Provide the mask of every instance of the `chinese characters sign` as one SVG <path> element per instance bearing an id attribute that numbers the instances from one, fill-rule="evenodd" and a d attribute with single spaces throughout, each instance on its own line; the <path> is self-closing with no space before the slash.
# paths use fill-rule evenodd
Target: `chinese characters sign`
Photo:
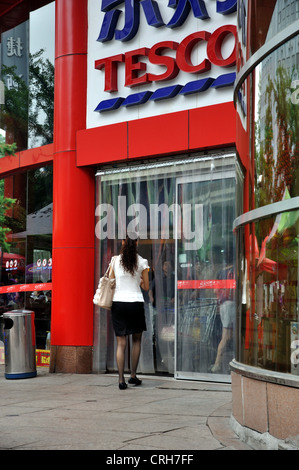
<path id="1" fill-rule="evenodd" d="M 144 15 L 149 26 L 157 27 L 165 26 L 172 28 L 181 27 L 184 23 L 191 12 L 195 17 L 204 20 L 210 18 L 207 10 L 206 1 L 202 0 L 169 0 L 168 7 L 173 8 L 175 11 L 170 20 L 167 24 L 163 21 L 158 3 L 153 0 L 143 0 L 139 1 L 123 0 L 102 0 L 102 11 L 105 12 L 98 40 L 103 42 L 112 40 L 114 36 L 116 40 L 127 41 L 135 37 L 139 28 L 140 18 L 140 9 L 142 8 Z M 236 11 L 237 0 L 216 1 L 216 9 L 218 13 L 228 14 Z M 116 7 L 121 4 L 124 4 L 125 9 L 124 13 L 125 23 L 122 30 L 117 29 L 117 23 L 122 12 Z"/>
<path id="2" fill-rule="evenodd" d="M 232 87 L 235 77 L 236 49 L 236 18 L 237 0 L 89 0 L 88 94 L 87 126 L 92 127 L 203 106 L 232 100 Z"/>
<path id="3" fill-rule="evenodd" d="M 2 34 L 2 64 L 7 67 L 12 68 L 12 72 L 7 73 L 4 78 L 8 89 L 18 89 L 18 84 L 16 77 L 21 79 L 28 83 L 28 22 L 26 22 Z"/>
<path id="4" fill-rule="evenodd" d="M 22 51 L 23 51 L 22 39 L 20 37 L 16 37 L 10 36 L 7 39 L 7 56 L 10 57 L 14 56 L 18 57 L 22 57 L 23 53 Z"/>

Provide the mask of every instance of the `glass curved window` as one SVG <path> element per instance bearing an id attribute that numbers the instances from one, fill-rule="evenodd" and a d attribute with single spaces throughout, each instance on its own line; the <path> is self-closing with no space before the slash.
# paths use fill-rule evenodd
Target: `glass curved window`
<path id="1" fill-rule="evenodd" d="M 255 120 L 255 125 L 253 126 L 254 138 L 255 180 L 255 207 L 259 207 L 299 195 L 299 46 L 297 36 L 277 49 L 258 65 L 254 70 L 252 80 L 255 85 L 254 98 L 256 105 L 254 110 Z"/>
<path id="2" fill-rule="evenodd" d="M 298 287 L 299 210 L 292 210 L 245 225 L 237 231 L 238 275 L 238 283 L 237 287 L 238 303 L 239 335 L 237 351 L 237 360 L 245 364 L 275 371 L 299 375 L 299 336 Z"/>
<path id="3" fill-rule="evenodd" d="M 256 209 L 254 221 L 237 227 L 237 316 L 238 326 L 236 359 L 244 364 L 274 371 L 298 375 L 299 369 L 298 253 L 299 245 L 299 210 L 295 200 L 293 205 L 287 206 L 288 201 L 299 196 L 299 36 L 294 36 L 294 27 L 291 34 L 286 35 L 292 39 L 283 39 L 282 32 L 294 24 L 299 18 L 299 2 L 282 0 L 261 2 L 250 2 L 243 0 L 239 4 L 239 62 L 240 80 L 236 87 L 237 95 L 236 106 L 240 122 L 237 133 L 237 145 L 240 157 L 248 171 L 247 202 L 246 210 Z M 270 216 L 273 209 L 270 204 L 282 202 L 282 208 L 291 207 L 290 211 Z M 257 50 L 271 41 L 271 51 L 265 47 L 261 53 Z"/>
<path id="4" fill-rule="evenodd" d="M 55 1 L 34 11 L 28 12 L 26 20 L 11 29 L 5 31 L 0 34 L 0 80 L 1 89 L 0 98 L 0 126 L 1 134 L 5 135 L 7 143 L 16 143 L 18 151 L 53 143 L 54 78 L 54 49 L 55 27 Z"/>

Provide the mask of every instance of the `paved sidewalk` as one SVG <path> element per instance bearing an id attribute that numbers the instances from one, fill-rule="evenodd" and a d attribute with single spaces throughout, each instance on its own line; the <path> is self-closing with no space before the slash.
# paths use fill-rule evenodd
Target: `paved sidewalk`
<path id="1" fill-rule="evenodd" d="M 118 389 L 116 375 L 101 375 L 49 374 L 47 368 L 38 368 L 37 378 L 14 380 L 6 380 L 4 374 L 4 366 L 0 366 L 0 450 L 124 450 L 129 451 L 148 450 L 153 451 L 178 450 L 251 450 L 231 431 L 230 423 L 232 395 L 230 385 L 206 382 L 178 381 L 171 378 L 142 376 L 143 384 L 139 387 L 129 386 L 127 390 L 122 391 Z"/>

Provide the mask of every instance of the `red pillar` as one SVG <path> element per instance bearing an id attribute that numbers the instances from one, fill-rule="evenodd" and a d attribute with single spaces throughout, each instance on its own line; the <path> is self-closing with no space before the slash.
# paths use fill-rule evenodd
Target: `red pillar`
<path id="1" fill-rule="evenodd" d="M 76 131 L 86 128 L 87 49 L 87 0 L 56 0 L 56 38 L 55 61 L 54 132 L 53 193 L 53 278 L 51 332 L 51 353 L 50 372 L 91 373 L 93 334 L 93 305 L 92 300 L 94 288 L 94 234 L 95 186 L 93 170 L 76 168 Z"/>

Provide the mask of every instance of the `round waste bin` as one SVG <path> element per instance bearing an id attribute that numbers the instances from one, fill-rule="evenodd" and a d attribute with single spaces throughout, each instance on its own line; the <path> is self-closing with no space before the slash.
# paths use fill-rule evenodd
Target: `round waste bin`
<path id="1" fill-rule="evenodd" d="M 36 354 L 35 337 L 34 312 L 23 310 L 14 310 L 3 314 L 3 333 L 5 360 L 5 377 L 8 379 L 18 379 L 35 377 L 37 375 L 36 368 Z"/>

